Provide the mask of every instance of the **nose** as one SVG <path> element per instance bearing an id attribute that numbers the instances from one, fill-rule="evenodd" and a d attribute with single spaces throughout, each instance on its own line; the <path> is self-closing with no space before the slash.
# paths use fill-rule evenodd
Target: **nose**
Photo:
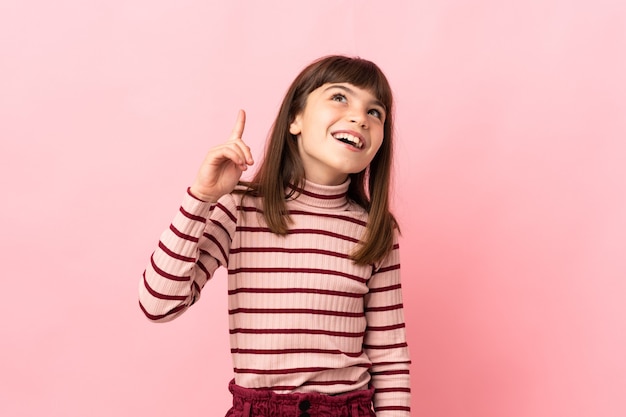
<path id="1" fill-rule="evenodd" d="M 368 122 L 367 113 L 365 110 L 357 109 L 352 109 L 348 116 L 350 122 L 355 123 L 362 127 L 363 128 L 367 129 L 368 127 Z"/>

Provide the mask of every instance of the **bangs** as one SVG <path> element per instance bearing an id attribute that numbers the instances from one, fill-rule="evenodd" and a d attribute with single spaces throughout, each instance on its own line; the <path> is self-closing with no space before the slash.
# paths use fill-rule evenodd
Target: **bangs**
<path id="1" fill-rule="evenodd" d="M 321 86 L 328 83 L 349 83 L 360 88 L 370 91 L 385 107 L 387 112 L 391 112 L 392 102 L 392 93 L 387 79 L 380 69 L 372 62 L 359 58 L 353 58 L 342 56 L 329 56 L 321 59 L 310 66 L 315 67 L 309 84 L 305 88 L 307 94 Z"/>

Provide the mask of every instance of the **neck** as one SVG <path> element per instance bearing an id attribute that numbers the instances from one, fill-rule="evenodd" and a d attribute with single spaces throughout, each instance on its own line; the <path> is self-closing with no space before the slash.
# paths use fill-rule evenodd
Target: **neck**
<path id="1" fill-rule="evenodd" d="M 327 185 L 315 183 L 306 179 L 302 189 L 290 184 L 287 191 L 294 194 L 290 198 L 291 201 L 296 201 L 305 205 L 315 207 L 327 209 L 336 209 L 345 210 L 348 206 L 347 192 L 351 181 L 348 179 L 342 183 L 337 185 Z"/>

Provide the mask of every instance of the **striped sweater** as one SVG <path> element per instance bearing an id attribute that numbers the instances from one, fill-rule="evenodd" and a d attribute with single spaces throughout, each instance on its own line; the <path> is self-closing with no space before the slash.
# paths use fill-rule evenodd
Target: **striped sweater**
<path id="1" fill-rule="evenodd" d="M 139 294 L 140 307 L 151 321 L 168 321 L 180 315 L 200 297 L 201 290 L 219 266 L 227 267 L 230 342 L 236 383 L 244 387 L 270 389 L 278 393 L 315 391 L 320 393 L 335 394 L 366 388 L 371 383 L 375 388 L 374 406 L 377 416 L 408 416 L 410 404 L 409 357 L 405 334 L 400 277 L 399 249 L 396 237 L 393 249 L 383 262 L 373 265 L 356 265 L 348 258 L 365 231 L 367 212 L 346 198 L 349 181 L 339 186 L 325 186 L 309 183 L 286 202 L 292 222 L 287 236 L 272 234 L 260 214 L 262 209 L 260 198 L 235 194 L 224 195 L 215 205 L 196 200 L 188 191 L 171 225 L 163 234 L 140 283 Z"/>

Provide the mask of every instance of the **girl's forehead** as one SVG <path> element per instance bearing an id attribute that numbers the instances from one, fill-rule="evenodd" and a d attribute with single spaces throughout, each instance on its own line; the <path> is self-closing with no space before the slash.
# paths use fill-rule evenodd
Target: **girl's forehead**
<path id="1" fill-rule="evenodd" d="M 382 101 L 380 96 L 379 98 L 376 93 L 372 88 L 370 88 L 356 85 L 349 82 L 343 81 L 336 82 L 328 82 L 322 85 L 313 91 L 322 91 L 337 89 L 342 90 L 348 93 L 355 94 L 362 94 L 370 96 L 374 100 L 378 101 Z"/>

